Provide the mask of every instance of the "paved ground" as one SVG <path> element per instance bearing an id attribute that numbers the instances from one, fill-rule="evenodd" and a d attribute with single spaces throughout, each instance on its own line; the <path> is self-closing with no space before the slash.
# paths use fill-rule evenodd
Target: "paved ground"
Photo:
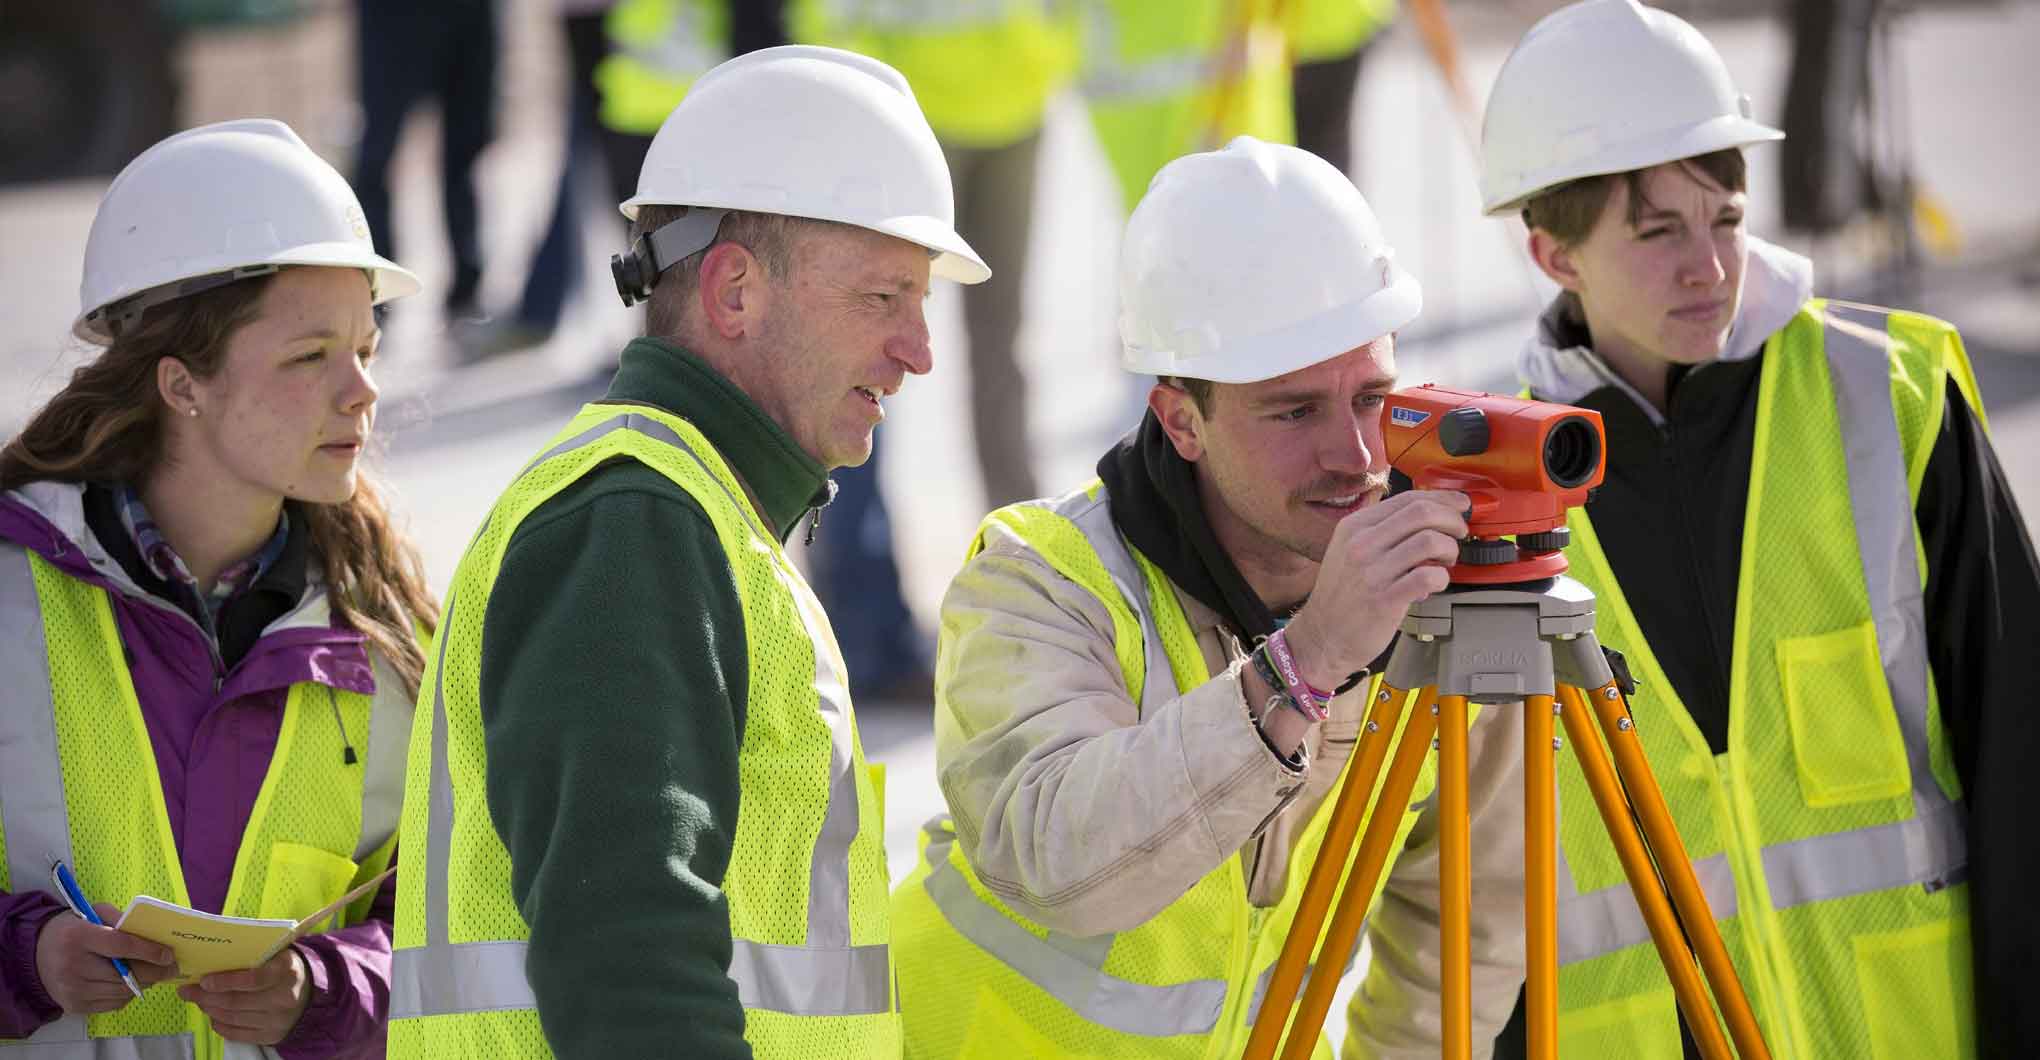
<path id="1" fill-rule="evenodd" d="M 1970 341 L 2002 459 L 2028 512 L 2040 510 L 2040 208 L 2029 189 L 2040 148 L 2025 112 L 2037 98 L 2029 58 L 2040 49 L 2040 5 L 1934 7 L 1904 19 L 1897 43 L 1903 138 L 1924 185 L 1949 209 L 1965 240 L 1958 256 L 1937 262 L 1907 290 L 1881 287 L 1834 253 L 1821 256 L 1824 291 L 1916 307 L 1956 321 Z M 582 291 L 556 340 L 533 352 L 462 370 L 447 358 L 431 294 L 399 306 L 384 345 L 383 466 L 441 587 L 484 508 L 525 457 L 581 402 L 596 394 L 633 320 L 609 292 L 604 261 L 616 229 L 590 188 L 588 263 L 601 288 Z M 1398 27 L 1370 55 L 1363 82 L 1357 174 L 1402 258 L 1426 284 L 1427 315 L 1402 344 L 1407 379 L 1511 389 L 1511 358 L 1531 315 L 1548 293 L 1519 253 L 1509 224 L 1479 219 L 1470 151 L 1438 78 L 1409 32 Z M 1037 394 L 1032 413 L 1036 467 L 1045 484 L 1078 483 L 1103 445 L 1128 425 L 1137 400 L 1114 364 L 1112 281 L 1119 208 L 1081 113 L 1067 102 L 1054 109 L 1045 138 L 1022 352 Z M 968 367 L 954 290 L 940 291 L 931 305 L 939 369 L 890 404 L 883 458 L 908 596 L 924 629 L 982 506 L 962 402 Z M 0 191 L 0 434 L 11 432 L 87 351 L 67 338 L 85 234 L 103 182 L 75 182 Z M 185 46 L 188 122 L 258 113 L 284 116 L 342 165 L 359 121 L 351 101 L 350 29 L 341 4 L 293 28 L 210 37 Z M 560 144 L 554 103 L 561 76 L 543 0 L 509 0 L 501 138 L 484 158 L 482 178 L 491 270 L 484 293 L 500 305 L 512 300 L 549 201 Z M 862 725 L 867 752 L 889 764 L 888 845 L 896 878 L 913 863 L 916 826 L 938 808 L 925 703 L 866 708 Z M 399 156 L 397 223 L 405 262 L 441 291 L 448 271 L 437 223 L 431 118 L 417 121 Z M 1786 34 L 1765 17 L 1710 18 L 1697 13 L 1764 116 L 1782 106 Z M 1464 8 L 1465 68 L 1475 96 L 1483 94 L 1513 37 L 1550 3 Z M 1762 148 L 1753 153 L 1753 230 L 1775 230 L 1775 160 Z"/>

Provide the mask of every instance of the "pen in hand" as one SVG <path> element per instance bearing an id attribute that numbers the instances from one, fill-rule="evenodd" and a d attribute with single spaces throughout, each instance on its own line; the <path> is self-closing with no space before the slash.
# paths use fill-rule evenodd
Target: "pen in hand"
<path id="1" fill-rule="evenodd" d="M 61 898 L 72 912 L 89 923 L 98 926 L 105 926 L 104 922 L 86 899 L 69 867 L 63 861 L 55 861 L 52 867 L 52 877 Z M 118 957 L 108 957 L 129 991 L 139 1000 L 143 995 L 143 991 L 125 961 Z"/>

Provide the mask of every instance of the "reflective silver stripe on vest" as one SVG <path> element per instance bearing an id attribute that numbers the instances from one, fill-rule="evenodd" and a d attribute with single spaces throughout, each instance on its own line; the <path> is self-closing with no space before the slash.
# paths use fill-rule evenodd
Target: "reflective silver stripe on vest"
<path id="1" fill-rule="evenodd" d="M 1081 91 L 1089 99 L 1107 104 L 1137 103 L 1175 97 L 1195 89 L 1208 77 L 1211 65 L 1209 57 L 1198 51 L 1163 56 L 1136 64 L 1097 68 L 1087 73 L 1082 82 Z"/>
<path id="2" fill-rule="evenodd" d="M 928 33 L 994 27 L 1016 16 L 1021 6 L 1016 0 L 828 0 L 824 5 L 830 24 L 864 30 L 904 31 Z"/>
<path id="3" fill-rule="evenodd" d="M 1886 311 L 1836 302 L 1827 306 L 1823 345 L 1836 405 L 1848 476 L 1851 510 L 1882 664 L 1907 752 L 1915 814 L 1908 820 L 1765 847 L 1763 861 L 1773 905 L 1779 908 L 1915 884 L 1936 888 L 1959 877 L 1966 866 L 1966 838 L 1961 812 L 1942 790 L 1931 769 L 1928 727 L 1929 671 L 1923 600 L 1905 447 L 1898 433 L 1891 393 L 1890 343 Z"/>
<path id="4" fill-rule="evenodd" d="M 535 1008 L 535 1000 L 524 970 L 527 945 L 523 940 L 434 945 L 394 950 L 389 1017 L 393 1020 L 449 1013 L 471 1013 Z"/>
<path id="5" fill-rule="evenodd" d="M 1916 885 L 1932 891 L 1961 881 L 1966 872 L 1966 838 L 1961 806 L 1948 798 L 1931 772 L 1927 713 L 1929 665 L 1907 462 L 1891 396 L 1890 342 L 1885 311 L 1843 303 L 1829 303 L 1822 342 L 1835 401 L 1848 478 L 1852 517 L 1883 668 L 1907 753 L 1915 815 L 1905 820 L 1769 845 L 1760 854 L 1772 906 L 1783 910 L 1808 903 Z M 1581 960 L 1648 941 L 1648 933 L 1625 884 L 1561 900 L 1560 962 Z M 1716 918 L 1730 916 L 1737 904 L 1725 854 L 1694 863 Z M 1727 886 L 1719 898 L 1708 874 L 1716 871 Z"/>
<path id="6" fill-rule="evenodd" d="M 1257 1021 L 1269 985 L 1277 965 L 1271 962 L 1258 976 L 1251 998 L 1245 1023 L 1250 1026 Z M 1341 979 L 1352 972 L 1361 946 L 1357 941 L 1348 954 L 1340 974 Z M 1316 966 L 1314 962 L 1307 964 L 1299 983 L 1300 987 L 1297 997 L 1301 997 L 1301 988 L 1307 986 Z"/>
<path id="7" fill-rule="evenodd" d="M 1152 1037 L 1211 1033 L 1223 1011 L 1228 985 L 1220 979 L 1195 980 L 1164 986 L 1138 983 L 1112 976 L 1102 970 L 1116 935 L 1080 937 L 1052 931 L 1043 939 L 982 900 L 947 856 L 954 840 L 940 815 L 925 826 L 930 838 L 925 855 L 931 870 L 923 886 L 943 916 L 958 933 L 1083 1018 L 1120 1033 Z M 1130 550 L 1111 519 L 1108 494 L 1101 486 L 1095 498 L 1081 490 L 1056 500 L 1027 503 L 1068 519 L 1080 529 L 1140 624 L 1145 670 L 1141 703 L 1143 717 L 1179 695 L 1148 600 L 1145 580 Z M 1266 972 L 1259 993 L 1265 993 Z"/>
<path id="8" fill-rule="evenodd" d="M 47 890 L 53 860 L 72 861 L 66 798 L 62 780 L 44 626 L 28 551 L 15 545 L 0 546 L 0 630 L 0 681 L 5 683 L 4 707 L 0 707 L 0 777 L 6 780 L 5 798 L 0 798 L 0 834 L 5 836 L 11 891 Z"/>
<path id="9" fill-rule="evenodd" d="M 408 744 L 415 700 L 404 693 L 402 679 L 383 659 L 373 657 L 376 691 L 372 699 L 363 778 L 360 833 L 352 860 L 363 863 L 394 835 L 400 823 Z"/>
<path id="10" fill-rule="evenodd" d="M 25 1040 L 0 1040 L 0 1055 L 12 1060 L 189 1060 L 196 1055 L 193 1036 L 189 1033 L 172 1035 L 92 1038 L 47 1038 L 40 1032 Z M 82 1018 L 72 1017 L 58 1022 L 83 1024 Z M 230 1042 L 228 1057 L 235 1056 Z"/>
<path id="11" fill-rule="evenodd" d="M 845 1016 L 883 1014 L 890 1010 L 889 948 L 883 944 L 830 949 L 818 947 L 773 945 L 734 938 L 730 974 L 739 987 L 739 1000 L 746 1009 L 770 1010 L 798 1016 Z"/>
<path id="12" fill-rule="evenodd" d="M 643 66 L 656 75 L 674 81 L 692 81 L 729 57 L 726 49 L 718 48 L 709 40 L 696 5 L 690 0 L 677 0 L 668 5 L 672 18 L 665 31 L 653 39 L 624 41 L 609 37 L 620 55 Z"/>
<path id="13" fill-rule="evenodd" d="M 6 780 L 6 791 L 0 795 L 0 834 L 6 841 L 10 892 L 51 891 L 50 871 L 55 861 L 75 862 L 69 840 L 67 799 L 62 780 L 44 622 L 34 582 L 30 553 L 19 545 L 0 545 L 0 628 L 9 634 L 0 638 L 0 687 L 6 688 L 5 705 L 0 708 L 0 777 Z M 117 1051 L 143 1039 L 90 1039 L 84 1016 L 62 1016 L 7 1051 L 26 1056 L 45 1049 L 47 1055 L 138 1056 L 129 1052 L 99 1052 L 100 1044 Z M 186 1035 L 183 1055 L 190 1056 L 190 1036 Z"/>
<path id="14" fill-rule="evenodd" d="M 1147 594 L 1147 584 L 1137 562 L 1111 516 L 1108 490 L 1101 485 L 1095 499 L 1082 490 L 1048 502 L 1030 502 L 1071 521 L 1081 532 L 1121 594 L 1124 601 L 1137 618 L 1142 635 L 1145 666 L 1140 712 L 1144 719 L 1180 694 Z"/>
<path id="15" fill-rule="evenodd" d="M 1119 27 L 1115 15 L 1101 2 L 1085 5 L 1085 52 L 1091 59 L 1081 77 L 1080 93 L 1090 101 L 1107 104 L 1136 103 L 1174 97 L 1193 90 L 1211 77 L 1215 50 L 1188 50 L 1129 61 L 1119 60 Z"/>
<path id="16" fill-rule="evenodd" d="M 436 1015 L 536 1008 L 535 999 L 524 971 L 525 941 L 502 941 L 450 944 L 447 930 L 449 852 L 453 826 L 453 796 L 447 758 L 447 725 L 443 691 L 446 652 L 455 615 L 455 592 L 449 591 L 437 640 L 437 662 L 435 668 L 426 852 L 425 946 L 394 949 L 389 1016 L 392 1020 Z"/>
<path id="17" fill-rule="evenodd" d="M 889 953 L 886 945 L 850 946 L 848 864 L 850 842 L 859 830 L 846 685 L 813 629 L 808 630 L 816 642 L 818 707 L 832 732 L 830 803 L 811 858 L 807 946 L 779 946 L 734 937 L 730 973 L 745 1007 L 809 1016 L 874 1014 L 891 1011 Z M 438 642 L 439 658 L 434 685 L 426 861 L 426 944 L 396 951 L 391 1019 L 536 1006 L 523 967 L 526 949 L 523 942 L 451 944 L 447 937 L 448 873 L 455 800 L 447 759 L 447 719 L 443 689 L 446 647 L 456 611 L 450 593 Z M 675 448 L 696 462 L 761 537 L 771 537 L 685 440 L 665 424 L 647 416 L 628 412 L 597 424 L 538 456 L 525 470 L 619 430 L 631 430 Z"/>
<path id="18" fill-rule="evenodd" d="M 1558 887 L 1558 960 L 1562 965 L 1650 942 L 1650 931 L 1626 879 L 1622 882 L 1582 894 L 1574 892 L 1569 880 L 1561 880 Z M 1718 920 L 1736 915 L 1739 909 L 1732 869 L 1725 852 L 1693 861 L 1692 868 L 1706 898 L 1711 913 Z"/>
<path id="19" fill-rule="evenodd" d="M 0 631 L 0 688 L 5 688 L 4 704 L 0 704 L 0 776 L 7 784 L 0 798 L 0 836 L 5 836 L 10 892 L 50 891 L 49 874 L 54 860 L 72 862 L 66 794 L 63 786 L 44 624 L 28 551 L 16 545 L 0 545 Z M 193 1056 L 191 1035 L 91 1039 L 83 1016 L 66 1016 L 46 1025 L 28 1039 L 15 1042 L 0 1041 L 0 1053 L 24 1057 L 136 1058 L 140 1060 Z"/>
<path id="20" fill-rule="evenodd" d="M 1122 1034 L 1157 1037 L 1210 1033 L 1216 1026 L 1226 999 L 1227 983 L 1213 978 L 1162 986 L 1137 983 L 1106 974 L 1102 969 L 1114 935 L 1081 938 L 1053 932 L 1044 940 L 981 900 L 947 857 L 954 838 L 938 817 L 925 826 L 931 837 L 924 854 L 931 870 L 923 885 L 941 914 L 958 933 L 1083 1018 Z"/>

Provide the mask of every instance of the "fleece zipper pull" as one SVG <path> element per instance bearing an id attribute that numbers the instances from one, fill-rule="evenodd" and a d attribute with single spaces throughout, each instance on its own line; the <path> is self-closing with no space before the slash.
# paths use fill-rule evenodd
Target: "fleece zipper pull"
<path id="1" fill-rule="evenodd" d="M 804 545 L 812 546 L 822 519 L 822 510 L 834 501 L 839 491 L 839 484 L 832 478 L 826 478 L 823 486 L 812 499 L 814 503 L 809 510 L 809 523 L 804 539 Z"/>

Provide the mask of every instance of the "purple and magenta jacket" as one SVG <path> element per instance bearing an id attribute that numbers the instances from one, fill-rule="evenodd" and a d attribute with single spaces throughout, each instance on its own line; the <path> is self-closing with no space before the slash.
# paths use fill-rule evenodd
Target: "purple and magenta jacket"
<path id="1" fill-rule="evenodd" d="M 314 572 L 298 605 L 270 626 L 236 664 L 222 671 L 214 643 L 190 616 L 142 591 L 99 542 L 84 518 L 83 486 L 42 481 L 0 495 L 0 544 L 27 548 L 70 577 L 106 589 L 151 743 L 189 898 L 196 909 L 218 913 L 224 903 L 242 836 L 272 759 L 290 686 L 307 681 L 354 693 L 408 698 L 397 675 L 371 653 L 363 635 L 332 620 L 323 585 Z M 391 970 L 391 929 L 395 905 L 395 876 L 381 886 L 367 920 L 340 930 L 306 937 L 295 944 L 310 972 L 313 994 L 296 1027 L 275 1049 L 288 1060 L 383 1055 Z M 57 899 L 41 890 L 0 891 L 0 1038 L 24 1038 L 63 1014 L 42 988 L 34 948 L 43 923 L 64 909 Z M 405 741 L 377 740 L 378 752 L 401 754 Z"/>

